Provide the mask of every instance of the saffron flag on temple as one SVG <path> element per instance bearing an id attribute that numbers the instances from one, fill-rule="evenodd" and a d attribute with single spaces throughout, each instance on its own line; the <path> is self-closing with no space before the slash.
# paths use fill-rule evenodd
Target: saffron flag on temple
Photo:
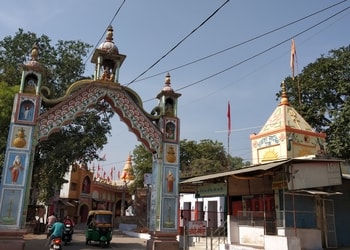
<path id="1" fill-rule="evenodd" d="M 228 120 L 228 136 L 232 135 L 231 134 L 231 122 L 230 107 L 230 103 L 228 100 L 227 118 Z"/>
<path id="2" fill-rule="evenodd" d="M 291 50 L 290 66 L 291 68 L 292 74 L 292 78 L 294 81 L 295 69 L 295 65 L 296 55 L 296 51 L 294 39 L 292 39 Z"/>

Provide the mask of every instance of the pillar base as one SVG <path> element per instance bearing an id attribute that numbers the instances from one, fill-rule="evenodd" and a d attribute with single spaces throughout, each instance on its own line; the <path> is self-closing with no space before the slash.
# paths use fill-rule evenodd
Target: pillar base
<path id="1" fill-rule="evenodd" d="M 179 250 L 179 243 L 176 239 L 177 233 L 163 232 L 155 231 L 157 232 L 150 232 L 151 240 L 150 238 L 147 242 L 147 250 L 165 250 L 163 249 L 170 250 Z"/>
<path id="2" fill-rule="evenodd" d="M 14 230 L 6 229 L 8 230 L 0 229 L 0 249 L 22 250 L 24 250 L 25 242 L 24 237 L 25 232 L 26 234 L 26 230 Z"/>

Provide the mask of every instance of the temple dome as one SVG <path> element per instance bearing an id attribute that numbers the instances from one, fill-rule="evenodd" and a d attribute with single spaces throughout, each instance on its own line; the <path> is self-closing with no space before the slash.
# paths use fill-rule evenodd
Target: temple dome
<path id="1" fill-rule="evenodd" d="M 113 27 L 110 25 L 107 30 L 107 34 L 106 39 L 104 42 L 99 45 L 98 49 L 102 49 L 101 50 L 115 53 L 119 54 L 119 51 L 116 45 L 114 44 L 113 39 Z"/>

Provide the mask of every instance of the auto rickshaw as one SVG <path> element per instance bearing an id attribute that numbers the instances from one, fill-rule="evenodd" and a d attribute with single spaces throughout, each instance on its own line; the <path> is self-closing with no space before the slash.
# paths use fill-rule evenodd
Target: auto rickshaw
<path id="1" fill-rule="evenodd" d="M 86 244 L 91 244 L 92 241 L 97 242 L 99 243 L 102 248 L 103 248 L 110 244 L 111 239 L 112 241 L 113 229 L 113 215 L 111 211 L 101 210 L 91 210 L 88 214 L 87 225 L 88 227 L 86 231 Z"/>

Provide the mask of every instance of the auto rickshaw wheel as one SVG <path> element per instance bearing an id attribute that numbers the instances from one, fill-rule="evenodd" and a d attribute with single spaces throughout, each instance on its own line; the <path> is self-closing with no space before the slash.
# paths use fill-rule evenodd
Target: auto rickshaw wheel
<path id="1" fill-rule="evenodd" d="M 87 239 L 86 238 L 85 244 L 88 245 L 89 244 L 89 240 Z"/>
<path id="2" fill-rule="evenodd" d="M 105 248 L 107 246 L 107 242 L 105 241 L 100 241 L 100 246 L 101 248 Z"/>

